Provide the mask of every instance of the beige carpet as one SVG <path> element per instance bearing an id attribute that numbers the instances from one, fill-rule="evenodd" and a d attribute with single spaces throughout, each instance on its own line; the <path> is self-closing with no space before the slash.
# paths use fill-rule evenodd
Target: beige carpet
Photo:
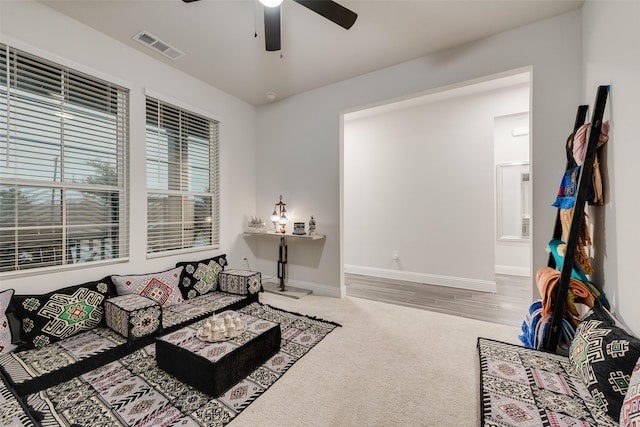
<path id="1" fill-rule="evenodd" d="M 299 361 L 279 380 L 236 418 L 231 424 L 236 427 L 248 426 L 478 426 L 480 422 L 479 368 L 476 344 L 479 336 L 518 344 L 518 328 L 350 297 L 339 299 L 311 295 L 297 300 L 273 294 L 261 294 L 261 302 L 280 308 L 338 322 L 343 326 L 336 329 Z"/>

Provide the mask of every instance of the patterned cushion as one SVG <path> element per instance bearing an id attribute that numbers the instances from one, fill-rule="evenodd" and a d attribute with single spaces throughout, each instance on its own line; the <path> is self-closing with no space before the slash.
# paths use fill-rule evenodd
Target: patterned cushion
<path id="1" fill-rule="evenodd" d="M 7 426 L 17 426 L 30 427 L 38 425 L 33 418 L 32 414 L 28 410 L 26 406 L 16 394 L 4 381 L 0 380 L 0 425 Z"/>
<path id="2" fill-rule="evenodd" d="M 0 355 L 12 352 L 17 347 L 12 342 L 12 336 L 9 321 L 6 315 L 6 312 L 10 305 L 11 299 L 14 293 L 14 289 L 10 289 L 0 292 Z"/>
<path id="3" fill-rule="evenodd" d="M 183 298 L 178 286 L 180 276 L 184 267 L 178 267 L 173 269 L 161 272 L 143 275 L 137 275 L 119 276 L 115 275 L 111 277 L 116 287 L 118 295 L 124 295 L 134 293 L 150 298 L 157 302 L 162 306 L 169 306 L 183 302 Z"/>
<path id="4" fill-rule="evenodd" d="M 622 328 L 616 325 L 614 320 L 600 304 L 596 304 L 592 310 L 578 326 L 570 351 L 569 358 L 577 373 L 582 379 L 597 403 L 615 420 L 619 420 L 621 405 L 626 394 L 633 369 L 640 355 L 640 340 L 630 335 Z"/>
<path id="5" fill-rule="evenodd" d="M 183 266 L 184 270 L 179 283 L 180 289 L 184 298 L 189 299 L 215 291 L 218 286 L 218 274 L 223 271 L 226 261 L 226 254 L 222 254 L 211 258 L 199 261 L 183 262 L 176 264 L 177 267 Z"/>
<path id="6" fill-rule="evenodd" d="M 220 290 L 224 292 L 243 295 L 252 294 L 262 291 L 261 273 L 247 270 L 236 270 L 232 269 L 224 271 L 220 274 L 219 281 Z"/>
<path id="7" fill-rule="evenodd" d="M 127 338 L 129 345 L 135 340 L 155 333 L 161 328 L 162 320 L 162 312 L 158 303 L 150 298 L 137 294 L 127 294 L 108 299 L 106 302 L 106 324 L 113 330 Z"/>
<path id="8" fill-rule="evenodd" d="M 105 300 L 114 294 L 108 277 L 98 281 L 90 282 L 57 290 L 43 295 L 14 295 L 12 303 L 16 316 L 20 320 L 21 334 L 24 341 L 21 349 L 41 347 L 84 331 L 91 330 L 103 322 Z"/>
<path id="9" fill-rule="evenodd" d="M 635 366 L 630 380 L 628 390 L 623 402 L 620 414 L 620 427 L 625 427 L 640 426 L 640 358 Z"/>

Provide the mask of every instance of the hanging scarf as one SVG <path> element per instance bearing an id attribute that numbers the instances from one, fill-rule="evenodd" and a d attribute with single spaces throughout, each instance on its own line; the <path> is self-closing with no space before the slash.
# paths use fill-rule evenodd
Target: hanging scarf
<path id="1" fill-rule="evenodd" d="M 525 347 L 540 350 L 542 349 L 545 340 L 545 336 L 549 329 L 550 319 L 550 315 L 542 316 L 542 300 L 536 300 L 531 305 L 522 324 L 522 334 L 518 337 Z M 563 317 L 557 349 L 560 354 L 568 354 L 569 349 L 575 335 L 575 329 L 572 323 Z"/>
<path id="2" fill-rule="evenodd" d="M 593 306 L 595 298 L 600 295 L 599 291 L 592 289 L 586 284 L 581 281 L 571 277 L 567 297 L 564 313 L 574 326 L 578 326 L 580 314 L 574 304 L 581 303 L 589 307 Z M 542 297 L 542 317 L 550 316 L 554 310 L 560 274 L 558 270 L 553 269 L 549 267 L 543 267 L 538 270 L 536 274 L 536 284 Z"/>
<path id="3" fill-rule="evenodd" d="M 593 167 L 592 180 L 590 187 L 590 194 L 587 198 L 587 203 L 594 205 L 603 205 L 604 203 L 602 180 L 598 156 L 598 152 L 602 146 L 608 142 L 609 122 L 602 123 L 600 133 L 597 144 Z M 582 166 L 586 155 L 587 141 L 587 137 L 590 127 L 590 123 L 586 123 L 577 130 L 573 138 L 572 150 L 573 154 L 573 159 L 578 166 Z"/>
<path id="4" fill-rule="evenodd" d="M 587 247 L 592 245 L 587 218 L 587 214 L 585 212 L 579 233 L 575 256 L 575 260 L 586 275 L 591 275 L 593 271 L 587 251 Z M 574 207 L 569 209 L 560 209 L 559 212 L 562 228 L 562 238 L 564 242 L 568 241 L 568 236 L 574 211 Z M 558 246 L 558 251 L 563 257 L 567 245 L 563 243 Z"/>

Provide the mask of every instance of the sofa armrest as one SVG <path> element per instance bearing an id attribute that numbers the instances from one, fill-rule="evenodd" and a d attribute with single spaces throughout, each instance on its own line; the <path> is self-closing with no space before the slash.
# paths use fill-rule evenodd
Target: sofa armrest
<path id="1" fill-rule="evenodd" d="M 241 295 L 247 295 L 256 294 L 262 291 L 261 273 L 253 271 L 228 269 L 219 273 L 219 291 Z"/>
<path id="2" fill-rule="evenodd" d="M 105 308 L 105 318 L 107 326 L 127 339 L 129 344 L 136 340 L 156 333 L 162 329 L 162 310 L 159 304 L 154 300 L 138 294 L 128 294 L 111 298 L 106 301 Z"/>

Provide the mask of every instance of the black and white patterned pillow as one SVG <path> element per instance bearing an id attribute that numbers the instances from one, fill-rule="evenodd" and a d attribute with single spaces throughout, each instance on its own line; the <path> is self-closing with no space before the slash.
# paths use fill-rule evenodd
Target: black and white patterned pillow
<path id="1" fill-rule="evenodd" d="M 178 285 L 183 269 L 182 267 L 177 267 L 172 269 L 160 272 L 140 275 L 128 275 L 124 276 L 114 275 L 110 277 L 115 285 L 118 295 L 125 295 L 135 293 L 150 298 L 158 303 L 161 307 L 168 307 L 183 302 L 183 298 Z"/>
<path id="2" fill-rule="evenodd" d="M 640 340 L 626 332 L 623 328 L 617 325 L 615 321 L 601 305 L 597 303 L 593 309 L 578 326 L 570 348 L 569 359 L 576 372 L 582 379 L 596 402 L 617 422 L 619 419 L 621 406 L 627 392 L 633 369 L 640 356 Z"/>
<path id="3" fill-rule="evenodd" d="M 115 295 L 113 285 L 108 277 L 98 281 L 90 282 L 57 290 L 43 295 L 14 295 L 12 301 L 13 311 L 20 323 L 20 332 L 23 342 L 20 349 L 27 349 L 45 346 L 84 331 L 91 330 L 104 322 L 104 307 L 106 299 Z"/>
<path id="4" fill-rule="evenodd" d="M 175 267 L 183 266 L 184 270 L 181 276 L 179 286 L 185 300 L 189 299 L 215 291 L 218 287 L 219 279 L 218 274 L 223 271 L 226 264 L 226 254 L 222 254 L 214 257 L 198 261 L 184 262 L 177 263 Z"/>

